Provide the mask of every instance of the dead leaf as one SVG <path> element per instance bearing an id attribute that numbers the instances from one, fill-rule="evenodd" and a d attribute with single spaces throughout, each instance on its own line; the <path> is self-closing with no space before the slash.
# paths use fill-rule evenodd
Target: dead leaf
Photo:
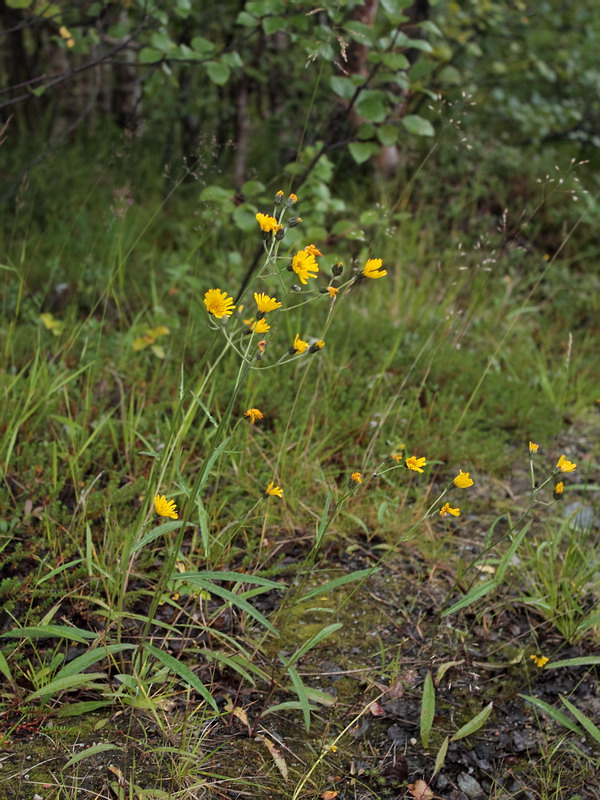
<path id="1" fill-rule="evenodd" d="M 264 736 L 259 734 L 255 738 L 263 743 L 269 751 L 274 761 L 284 780 L 287 781 L 288 777 L 288 770 L 286 762 L 281 752 L 271 740 Z"/>
<path id="2" fill-rule="evenodd" d="M 424 780 L 420 779 L 413 784 L 409 784 L 407 788 L 414 800 L 432 800 L 434 797 L 434 792 L 432 791 Z"/>
<path id="3" fill-rule="evenodd" d="M 326 790 L 328 791 L 324 791 L 321 795 L 322 800 L 335 800 L 335 798 L 339 795 L 339 791 Z"/>
<path id="4" fill-rule="evenodd" d="M 374 716 L 378 717 L 385 716 L 386 713 L 383 707 L 379 703 L 375 701 L 369 707 L 369 712 Z"/>

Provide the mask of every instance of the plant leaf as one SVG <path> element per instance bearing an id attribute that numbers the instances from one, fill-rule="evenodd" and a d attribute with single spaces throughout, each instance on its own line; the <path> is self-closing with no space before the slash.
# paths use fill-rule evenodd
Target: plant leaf
<path id="1" fill-rule="evenodd" d="M 206 687 L 193 671 L 186 665 L 166 652 L 159 649 L 148 643 L 144 643 L 143 648 L 152 655 L 165 666 L 178 676 L 201 695 L 218 714 L 219 710 L 215 700 L 212 695 Z"/>
<path id="2" fill-rule="evenodd" d="M 595 741 L 598 744 L 600 744 L 600 729 L 581 711 L 566 698 L 559 694 L 561 701 Z"/>
<path id="3" fill-rule="evenodd" d="M 560 711 L 541 700 L 535 697 L 519 694 L 523 699 L 540 709 L 554 720 L 570 730 L 579 735 L 583 735 L 582 730 L 568 717 Z"/>
<path id="4" fill-rule="evenodd" d="M 420 734 L 422 743 L 424 748 L 428 748 L 429 744 L 429 738 L 435 714 L 435 693 L 431 671 L 428 671 L 424 682 L 423 689 L 420 718 Z"/>
<path id="5" fill-rule="evenodd" d="M 98 753 L 105 752 L 109 750 L 121 750 L 123 749 L 111 743 L 99 743 L 101 744 L 94 745 L 80 752 L 67 761 L 63 766 L 63 769 L 67 769 L 87 757 L 97 755 Z"/>
<path id="6" fill-rule="evenodd" d="M 451 737 L 450 741 L 454 742 L 474 733 L 482 727 L 489 717 L 493 708 L 493 702 L 490 702 L 485 708 L 463 726 Z"/>

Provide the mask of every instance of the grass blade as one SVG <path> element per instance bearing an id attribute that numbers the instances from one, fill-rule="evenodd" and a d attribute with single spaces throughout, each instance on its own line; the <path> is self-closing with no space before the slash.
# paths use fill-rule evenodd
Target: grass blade
<path id="1" fill-rule="evenodd" d="M 600 664 L 600 656 L 586 656 L 580 657 L 547 663 L 544 667 L 544 670 L 546 670 L 567 667 L 588 666 Z"/>
<path id="2" fill-rule="evenodd" d="M 333 623 L 318 632 L 306 642 L 300 646 L 296 652 L 285 662 L 287 667 L 291 666 L 295 663 L 312 648 L 333 633 L 343 627 L 343 623 Z"/>
<path id="3" fill-rule="evenodd" d="M 136 552 L 148 544 L 164 534 L 177 529 L 181 527 L 182 522 L 173 520 L 162 524 L 158 526 L 144 536 L 132 546 L 131 551 L 132 553 Z"/>
<path id="4" fill-rule="evenodd" d="M 90 640 L 97 638 L 97 634 L 74 627 L 55 625 L 47 625 L 45 626 L 35 626 L 23 628 L 18 628 L 1 634 L 1 638 L 24 638 L 28 639 L 43 638 L 62 638 L 78 642 L 83 644 Z"/>
<path id="5" fill-rule="evenodd" d="M 115 644 L 96 648 L 72 660 L 56 674 L 55 678 L 67 677 L 82 672 L 94 664 L 106 658 L 109 654 L 121 652 L 130 649 L 134 649 L 135 646 L 130 644 Z"/>
<path id="6" fill-rule="evenodd" d="M 228 590 L 209 581 L 194 577 L 190 577 L 190 572 L 187 575 L 187 581 L 199 586 L 209 592 L 218 596 L 247 613 L 276 636 L 280 635 L 273 626 L 261 613 L 245 600 Z M 183 577 L 182 573 L 179 577 Z"/>
<path id="7" fill-rule="evenodd" d="M 541 700 L 535 697 L 518 694 L 526 701 L 539 708 L 545 713 L 557 722 L 578 735 L 583 735 L 582 730 L 568 717 L 560 711 Z"/>
<path id="8" fill-rule="evenodd" d="M 442 612 L 441 617 L 447 616 L 470 605 L 494 590 L 498 588 L 498 581 L 494 579 L 481 584 L 470 591 L 460 600 L 455 603 L 449 608 Z"/>
<path id="9" fill-rule="evenodd" d="M 346 584 L 365 578 L 374 573 L 374 569 L 364 569 L 352 573 L 332 580 L 321 586 L 309 592 L 297 600 L 295 605 L 299 604 L 336 589 Z"/>
<path id="10" fill-rule="evenodd" d="M 307 733 L 310 731 L 311 715 L 311 708 L 308 695 L 305 687 L 297 671 L 292 666 L 288 666 L 287 670 L 298 698 L 303 714 L 305 726 Z"/>
<path id="11" fill-rule="evenodd" d="M 474 733 L 482 727 L 489 717 L 493 708 L 493 702 L 490 702 L 485 708 L 463 726 L 451 737 L 450 741 L 453 742 L 466 737 Z"/>
<path id="12" fill-rule="evenodd" d="M 70 675 L 53 680 L 43 687 L 35 691 L 27 698 L 28 702 L 32 700 L 50 695 L 56 694 L 84 686 L 97 685 L 92 682 L 97 679 L 106 679 L 106 674 L 99 672 L 97 673 L 87 673 Z"/>
<path id="13" fill-rule="evenodd" d="M 439 771 L 442 767 L 444 763 L 447 753 L 449 742 L 450 741 L 448 736 L 446 736 L 437 754 L 434 766 L 434 771 L 429 781 L 430 783 L 433 778 Z"/>
<path id="14" fill-rule="evenodd" d="M 596 743 L 600 745 L 600 729 L 582 712 L 566 698 L 559 694 L 561 701 L 593 739 L 594 739 Z"/>
<path id="15" fill-rule="evenodd" d="M 429 738 L 435 714 L 435 693 L 431 671 L 428 671 L 424 682 L 420 718 L 420 734 L 422 743 L 424 748 L 428 748 L 429 744 Z"/>
<path id="16" fill-rule="evenodd" d="M 195 572 L 173 573 L 172 580 L 185 580 L 191 578 L 199 578 L 207 580 L 220 580 L 238 583 L 247 583 L 272 588 L 281 589 L 286 587 L 284 585 L 263 577 L 241 573 L 222 571 L 207 571 L 203 572 Z"/>
<path id="17" fill-rule="evenodd" d="M 216 713 L 218 713 L 218 707 L 211 693 L 190 668 L 166 652 L 160 650 L 149 643 L 145 643 L 143 646 L 145 650 L 182 679 L 186 683 L 194 689 L 206 700 Z"/>
<path id="18" fill-rule="evenodd" d="M 92 746 L 75 755 L 64 764 L 63 770 L 69 768 L 87 757 L 96 755 L 99 753 L 111 750 L 119 750 L 123 749 L 111 743 L 102 743 Z"/>

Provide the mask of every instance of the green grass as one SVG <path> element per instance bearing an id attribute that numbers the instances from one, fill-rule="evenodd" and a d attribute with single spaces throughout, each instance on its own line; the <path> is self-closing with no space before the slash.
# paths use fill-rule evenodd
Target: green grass
<path id="1" fill-rule="evenodd" d="M 578 462 L 576 478 L 565 476 L 567 504 L 573 495 L 597 510 L 598 416 L 597 397 L 598 277 L 582 265 L 580 255 L 594 251 L 586 221 L 569 207 L 566 227 L 546 260 L 545 238 L 556 237 L 555 212 L 561 201 L 549 183 L 527 197 L 508 228 L 479 210 L 494 180 L 483 166 L 476 186 L 449 186 L 444 200 L 433 203 L 437 163 L 430 162 L 409 186 L 385 186 L 382 196 L 366 196 L 358 181 L 329 185 L 316 173 L 301 195 L 303 224 L 288 231 L 281 253 L 313 242 L 325 252 L 321 271 L 342 259 L 346 278 L 369 257 L 381 257 L 390 274 L 382 280 L 360 282 L 332 305 L 323 294 L 275 322 L 261 366 L 269 367 L 290 345 L 295 334 L 327 339 L 324 351 L 278 367 L 251 371 L 228 412 L 227 405 L 240 370 L 235 350 L 214 346 L 201 296 L 216 285 L 234 295 L 260 241 L 249 207 L 238 213 L 231 193 L 210 192 L 189 181 L 161 186 L 144 159 L 131 183 L 135 202 L 122 217 L 111 209 L 115 190 L 126 184 L 106 158 L 92 175 L 75 151 L 38 169 L 3 228 L 0 442 L 0 558 L 3 629 L 37 628 L 4 641 L 2 670 L 8 682 L 0 708 L 9 739 L 21 721 L 38 716 L 50 722 L 76 702 L 104 703 L 153 747 L 152 775 L 171 775 L 170 791 L 193 792 L 192 786 L 248 775 L 218 765 L 218 745 L 193 733 L 195 724 L 212 726 L 214 695 L 224 720 L 221 686 L 251 697 L 252 719 L 263 720 L 256 708 L 285 704 L 291 719 L 307 729 L 297 787 L 321 772 L 320 747 L 310 738 L 323 731 L 324 710 L 296 666 L 316 648 L 344 648 L 335 626 L 361 594 L 364 579 L 340 585 L 342 576 L 379 564 L 407 570 L 407 591 L 426 582 L 442 564 L 450 573 L 437 590 L 429 647 L 441 649 L 440 614 L 479 585 L 481 561 L 495 572 L 493 589 L 464 604 L 458 624 L 466 640 L 519 603 L 536 616 L 524 647 L 534 648 L 546 622 L 556 634 L 553 653 L 574 642 L 585 648 L 597 641 L 597 561 L 588 557 L 592 535 L 562 519 L 559 505 L 534 507 L 528 529 L 500 525 L 486 538 L 485 531 L 498 514 L 515 520 L 528 504 L 528 440 L 542 443 L 537 474 L 548 476 L 561 452 Z M 458 522 L 430 518 L 413 527 L 459 468 L 473 473 L 477 486 L 450 499 L 462 509 Z M 156 491 L 176 501 L 191 529 L 172 525 L 143 540 L 155 526 L 150 501 Z M 398 451 L 428 457 L 426 474 L 387 470 L 389 454 Z M 54 625 L 76 638 L 78 655 L 92 659 L 63 681 L 72 649 Z M 97 647 L 111 646 L 100 660 L 87 653 L 89 631 L 102 631 Z M 284 501 L 260 499 L 271 479 L 284 486 Z M 259 186 L 248 202 L 268 211 L 272 192 Z M 160 325 L 169 330 L 142 350 L 133 342 Z M 248 407 L 261 408 L 266 419 L 253 427 L 242 416 Z M 201 403 L 181 392 L 199 366 L 193 382 Z M 428 723 L 437 747 L 460 726 L 439 733 Z M 55 782 L 55 798 L 70 797 L 66 779 Z M 330 590 L 301 600 L 317 579 Z M 210 471 L 206 461 L 224 436 L 227 440 Z M 65 199 L 56 214 L 45 185 Z M 169 573 L 170 560 L 189 574 L 178 580 Z M 273 585 L 279 584 L 277 600 L 260 604 Z M 353 471 L 364 473 L 364 485 L 348 485 Z M 269 627 L 291 632 L 279 642 Z M 274 279 L 258 290 L 281 291 Z M 462 725 L 488 704 L 482 700 Z M 311 295 L 290 295 L 299 304 Z"/>

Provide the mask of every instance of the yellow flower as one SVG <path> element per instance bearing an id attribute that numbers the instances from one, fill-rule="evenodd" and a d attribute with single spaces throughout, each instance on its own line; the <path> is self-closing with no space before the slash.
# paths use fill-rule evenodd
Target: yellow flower
<path id="1" fill-rule="evenodd" d="M 292 204 L 296 204 L 298 202 L 298 198 L 296 194 L 290 192 L 288 200 L 291 201 Z"/>
<path id="2" fill-rule="evenodd" d="M 387 275 L 387 270 L 381 269 L 382 265 L 382 259 L 368 259 L 365 266 L 362 271 L 362 276 L 373 279 L 381 278 Z"/>
<path id="3" fill-rule="evenodd" d="M 266 340 L 261 340 L 257 342 L 257 347 L 260 353 L 264 353 L 265 350 L 267 346 L 267 344 Z"/>
<path id="4" fill-rule="evenodd" d="M 259 312 L 266 313 L 279 308 L 283 305 L 279 302 L 274 298 L 269 297 L 266 293 L 254 293 L 254 298 Z"/>
<path id="5" fill-rule="evenodd" d="M 453 484 L 459 488 L 468 488 L 474 484 L 474 481 L 470 478 L 470 473 L 459 470 L 459 474 L 453 479 Z"/>
<path id="6" fill-rule="evenodd" d="M 529 441 L 529 452 L 533 454 L 533 453 L 537 453 L 537 452 L 539 448 L 539 444 L 537 444 L 531 441 Z"/>
<path id="7" fill-rule="evenodd" d="M 363 482 L 363 477 L 361 472 L 353 472 L 351 475 L 351 480 L 356 483 L 359 484 Z"/>
<path id="8" fill-rule="evenodd" d="M 564 490 L 564 482 L 561 481 L 556 484 L 553 492 L 553 496 L 555 500 L 563 499 L 562 498 L 562 497 Z"/>
<path id="9" fill-rule="evenodd" d="M 535 665 L 540 668 L 544 667 L 548 663 L 550 659 L 548 657 L 532 654 L 529 658 L 534 661 Z"/>
<path id="10" fill-rule="evenodd" d="M 235 307 L 232 297 L 229 297 L 226 292 L 216 289 L 209 289 L 204 296 L 204 303 L 208 312 L 218 319 L 220 319 L 226 316 L 231 316 Z"/>
<path id="11" fill-rule="evenodd" d="M 296 334 L 294 340 L 292 347 L 290 349 L 290 354 L 296 353 L 303 354 L 309 347 L 309 343 L 301 339 L 299 334 Z"/>
<path id="12" fill-rule="evenodd" d="M 274 202 L 276 205 L 280 205 L 283 202 L 284 194 L 283 190 L 279 190 L 275 193 Z"/>
<path id="13" fill-rule="evenodd" d="M 403 459 L 403 453 L 396 454 L 392 453 L 390 457 L 392 459 L 397 463 L 401 462 Z"/>
<path id="14" fill-rule="evenodd" d="M 157 514 L 164 517 L 169 517 L 177 520 L 178 516 L 176 506 L 174 500 L 167 500 L 165 496 L 156 495 L 154 499 L 154 505 Z"/>
<path id="15" fill-rule="evenodd" d="M 250 330 L 254 333 L 265 333 L 270 330 L 270 326 L 265 319 L 259 319 L 259 320 L 252 322 L 250 326 Z"/>
<path id="16" fill-rule="evenodd" d="M 311 353 L 315 353 L 321 350 L 325 347 L 325 341 L 321 339 L 322 340 L 317 340 L 309 349 L 310 354 Z"/>
<path id="17" fill-rule="evenodd" d="M 442 516 L 447 516 L 445 515 L 450 514 L 456 517 L 460 516 L 460 508 L 452 508 L 449 503 L 445 503 L 440 510 L 439 514 Z"/>
<path id="18" fill-rule="evenodd" d="M 426 466 L 426 457 L 417 458 L 416 456 L 411 456 L 405 460 L 406 467 L 411 470 L 421 473 L 425 472 L 422 467 Z"/>
<path id="19" fill-rule="evenodd" d="M 283 491 L 280 487 L 275 485 L 274 482 L 270 482 L 266 489 L 266 494 L 272 496 L 283 497 Z"/>
<path id="20" fill-rule="evenodd" d="M 263 413 L 259 409 L 255 408 L 250 408 L 244 413 L 244 417 L 249 419 L 253 425 L 258 420 L 262 420 L 264 417 Z"/>
<path id="21" fill-rule="evenodd" d="M 304 248 L 305 252 L 309 253 L 310 255 L 317 256 L 322 256 L 322 252 L 313 244 L 311 244 Z"/>
<path id="22" fill-rule="evenodd" d="M 555 468 L 562 472 L 571 472 L 575 470 L 577 465 L 575 463 L 568 461 L 563 453 L 560 457 Z"/>
<path id="23" fill-rule="evenodd" d="M 292 259 L 291 268 L 297 275 L 301 283 L 307 285 L 307 278 L 316 278 L 319 268 L 316 262 L 314 255 L 304 250 L 299 250 Z"/>
<path id="24" fill-rule="evenodd" d="M 325 289 L 329 294 L 330 298 L 334 298 L 338 293 L 340 288 L 329 286 Z"/>
<path id="25" fill-rule="evenodd" d="M 266 233 L 275 232 L 281 227 L 275 217 L 267 215 L 260 213 L 256 213 L 256 218 L 261 230 Z"/>

